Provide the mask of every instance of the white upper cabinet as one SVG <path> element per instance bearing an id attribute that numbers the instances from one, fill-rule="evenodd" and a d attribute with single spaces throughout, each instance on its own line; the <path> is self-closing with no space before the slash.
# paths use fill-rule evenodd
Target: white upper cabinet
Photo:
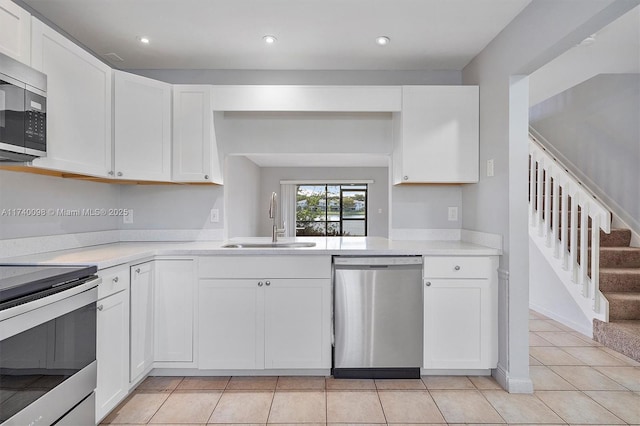
<path id="1" fill-rule="evenodd" d="M 114 178 L 121 179 L 156 181 L 171 181 L 171 85 L 166 83 L 119 71 L 114 71 L 114 83 L 115 87 L 114 102 Z"/>
<path id="2" fill-rule="evenodd" d="M 402 112 L 394 114 L 393 184 L 408 183 L 471 183 L 479 181 L 479 88 L 475 86 L 402 86 Z"/>
<path id="3" fill-rule="evenodd" d="M 219 158 L 214 126 L 212 103 L 212 87 L 204 85 L 174 85 L 173 90 L 173 174 L 173 181 L 180 182 L 205 182 L 222 184 L 222 173 Z"/>
<path id="4" fill-rule="evenodd" d="M 26 64 L 29 65 L 31 61 L 30 53 L 31 51 L 31 15 L 26 11 L 18 6 L 10 0 L 0 0 L 0 52 Z"/>
<path id="5" fill-rule="evenodd" d="M 31 65 L 48 76 L 47 100 L 47 156 L 33 161 L 34 166 L 100 177 L 109 177 L 112 165 L 112 135 L 111 131 L 112 111 L 112 72 L 111 68 L 37 19 L 32 18 L 32 37 Z"/>

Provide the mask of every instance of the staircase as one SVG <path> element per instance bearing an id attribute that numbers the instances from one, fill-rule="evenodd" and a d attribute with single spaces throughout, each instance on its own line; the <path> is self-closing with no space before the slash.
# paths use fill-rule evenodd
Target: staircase
<path id="1" fill-rule="evenodd" d="M 613 230 L 607 239 L 601 241 L 600 256 L 600 290 L 609 302 L 609 322 L 594 319 L 593 334 L 595 340 L 640 362 L 640 248 L 630 247 L 631 231 L 623 229 Z"/>
<path id="2" fill-rule="evenodd" d="M 627 229 L 611 229 L 611 214 L 568 170 L 544 149 L 535 136 L 530 135 L 529 151 L 530 155 L 530 183 L 529 198 L 530 236 L 536 244 L 585 315 L 593 320 L 593 337 L 597 341 L 640 362 L 640 248 L 630 247 L 631 231 Z"/>

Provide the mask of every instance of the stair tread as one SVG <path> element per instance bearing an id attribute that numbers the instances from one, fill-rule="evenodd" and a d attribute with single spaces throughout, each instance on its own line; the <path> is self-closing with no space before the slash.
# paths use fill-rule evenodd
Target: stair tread
<path id="1" fill-rule="evenodd" d="M 634 300 L 640 300 L 640 292 L 607 292 L 603 293 L 608 299 L 611 298 L 619 299 Z"/>
<path id="2" fill-rule="evenodd" d="M 640 252 L 640 247 L 634 247 L 620 246 L 616 246 L 614 247 L 600 247 L 601 252 L 602 251 L 619 251 L 635 253 L 636 252 Z M 591 248 L 588 249 L 591 250 Z"/>
<path id="3" fill-rule="evenodd" d="M 618 320 L 616 321 L 610 321 L 609 324 L 630 333 L 635 334 L 640 336 L 640 320 Z"/>
<path id="4" fill-rule="evenodd" d="M 618 268 L 612 267 L 604 267 L 599 269 L 600 273 L 613 274 L 618 274 L 625 275 L 627 274 L 640 275 L 640 267 L 622 267 Z"/>

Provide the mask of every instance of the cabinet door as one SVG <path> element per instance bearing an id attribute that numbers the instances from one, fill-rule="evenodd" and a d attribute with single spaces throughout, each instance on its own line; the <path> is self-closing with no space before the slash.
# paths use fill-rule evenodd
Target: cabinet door
<path id="1" fill-rule="evenodd" d="M 193 358 L 193 315 L 195 280 L 195 274 L 194 263 L 192 259 L 177 260 L 155 260 L 155 282 L 154 343 L 155 347 L 154 354 L 154 360 L 169 362 L 176 361 L 191 362 Z"/>
<path id="2" fill-rule="evenodd" d="M 131 296 L 130 323 L 130 382 L 134 383 L 137 378 L 146 373 L 151 366 L 153 361 L 153 273 L 152 262 L 148 262 L 142 264 L 131 266 L 131 288 L 130 292 Z"/>
<path id="3" fill-rule="evenodd" d="M 14 3 L 10 0 L 0 0 L 0 52 L 28 65 L 30 65 L 31 39 L 31 15 L 26 11 Z"/>
<path id="4" fill-rule="evenodd" d="M 199 326 L 199 367 L 203 369 L 264 369 L 264 286 L 263 281 L 256 280 L 228 279 L 206 279 L 199 282 L 198 304 Z"/>
<path id="5" fill-rule="evenodd" d="M 331 368 L 331 352 L 330 329 L 331 325 L 330 288 L 330 279 L 274 279 L 265 282 L 265 368 Z"/>
<path id="6" fill-rule="evenodd" d="M 47 156 L 33 161 L 34 166 L 103 177 L 108 177 L 112 164 L 111 118 L 112 76 L 111 68 L 100 61 L 72 42 L 38 20 L 32 19 L 32 66 L 47 75 Z"/>
<path id="7" fill-rule="evenodd" d="M 96 354 L 97 362 L 96 413 L 96 424 L 114 408 L 128 394 L 129 372 L 129 295 L 127 289 L 98 301 L 97 324 L 97 350 Z"/>
<path id="8" fill-rule="evenodd" d="M 454 183 L 477 182 L 479 178 L 479 90 L 477 86 L 403 86 L 402 113 L 396 116 L 401 122 L 396 128 L 396 135 L 394 145 L 394 183 Z"/>
<path id="9" fill-rule="evenodd" d="M 114 71 L 114 83 L 115 87 L 114 104 L 114 163 L 115 177 L 119 179 L 126 179 L 156 181 L 171 181 L 171 85 L 158 81 L 119 71 Z"/>
<path id="10" fill-rule="evenodd" d="M 210 86 L 188 85 L 175 85 L 173 95 L 174 118 L 173 127 L 173 180 L 180 182 L 208 182 L 222 184 L 222 177 L 214 128 L 213 113 L 211 102 L 211 90 Z"/>
<path id="11" fill-rule="evenodd" d="M 462 280 L 425 278 L 424 297 L 424 368 L 443 369 L 484 369 L 496 367 L 492 354 L 493 337 L 492 332 L 493 321 L 491 313 L 497 309 L 492 304 L 490 281 L 486 279 L 470 279 Z"/>

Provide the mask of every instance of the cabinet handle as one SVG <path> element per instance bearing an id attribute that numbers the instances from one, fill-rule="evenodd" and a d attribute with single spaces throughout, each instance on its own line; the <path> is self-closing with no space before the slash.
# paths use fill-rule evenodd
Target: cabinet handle
<path id="1" fill-rule="evenodd" d="M 102 311 L 103 309 L 103 305 L 101 304 L 102 305 L 98 305 L 97 308 L 98 311 Z"/>
<path id="2" fill-rule="evenodd" d="M 261 287 L 263 286 L 263 282 L 261 280 L 259 283 L 258 281 L 258 286 Z"/>
<path id="3" fill-rule="evenodd" d="M 137 273 L 140 273 L 141 272 L 140 268 L 138 268 L 134 271 Z"/>
<path id="4" fill-rule="evenodd" d="M 123 175 L 123 173 L 121 172 L 117 172 L 117 176 L 119 176 L 119 177 Z"/>
<path id="5" fill-rule="evenodd" d="M 270 286 L 271 282 L 270 284 L 270 281 L 266 281 L 265 284 L 266 286 Z"/>
<path id="6" fill-rule="evenodd" d="M 108 174 L 112 176 L 114 175 L 114 171 L 109 171 Z"/>
<path id="7" fill-rule="evenodd" d="M 454 268 L 454 270 L 458 271 L 462 268 L 458 265 L 456 265 Z"/>
<path id="8" fill-rule="evenodd" d="M 207 180 L 209 179 L 209 176 L 208 175 L 204 175 L 204 179 Z"/>
<path id="9" fill-rule="evenodd" d="M 404 177 L 403 175 L 403 179 L 406 181 L 410 179 L 409 178 L 406 174 Z"/>
<path id="10" fill-rule="evenodd" d="M 119 277 L 117 276 L 115 277 L 111 280 L 115 283 L 117 283 L 119 281 Z"/>
<path id="11" fill-rule="evenodd" d="M 428 287 L 431 286 L 431 282 L 427 281 L 426 283 L 425 281 L 425 285 Z"/>

